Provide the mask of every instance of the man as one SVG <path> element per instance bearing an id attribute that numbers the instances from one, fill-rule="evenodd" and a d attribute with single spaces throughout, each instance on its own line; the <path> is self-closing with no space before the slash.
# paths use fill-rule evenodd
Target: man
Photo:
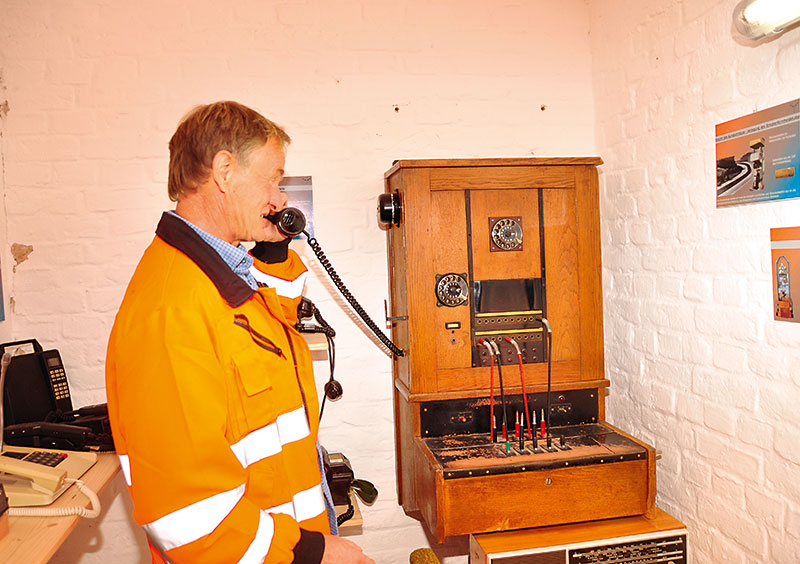
<path id="1" fill-rule="evenodd" d="M 168 192 L 177 209 L 165 213 L 130 282 L 109 339 L 106 372 L 108 403 L 116 449 L 134 505 L 133 517 L 146 531 L 154 562 L 191 563 L 373 563 L 354 543 L 331 534 L 317 457 L 318 406 L 308 346 L 293 327 L 306 269 L 267 216 L 285 208 L 287 198 L 279 189 L 289 137 L 281 128 L 251 109 L 232 101 L 197 107 L 182 120 L 170 142 Z M 253 260 L 240 242 L 258 240 L 261 260 Z"/>

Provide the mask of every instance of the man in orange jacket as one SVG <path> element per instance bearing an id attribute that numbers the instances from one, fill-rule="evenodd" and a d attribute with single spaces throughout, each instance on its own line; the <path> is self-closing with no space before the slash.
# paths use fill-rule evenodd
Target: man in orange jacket
<path id="1" fill-rule="evenodd" d="M 178 203 L 174 212 L 165 212 L 130 282 L 109 339 L 106 372 L 108 405 L 116 448 L 134 506 L 133 517 L 146 531 L 154 562 L 191 563 L 373 563 L 356 544 L 331 534 L 317 452 L 318 405 L 308 347 L 293 327 L 307 269 L 267 217 L 285 207 L 287 198 L 279 189 L 289 137 L 281 128 L 251 109 L 234 102 L 221 102 L 196 108 L 182 120 L 170 142 L 169 197 Z M 246 251 L 241 241 L 264 242 L 256 259 Z"/>

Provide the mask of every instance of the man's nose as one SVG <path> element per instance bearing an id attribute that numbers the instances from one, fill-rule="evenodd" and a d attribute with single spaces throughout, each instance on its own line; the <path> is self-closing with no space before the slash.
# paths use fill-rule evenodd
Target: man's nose
<path id="1" fill-rule="evenodd" d="M 288 201 L 288 196 L 285 192 L 281 191 L 272 199 L 271 203 L 275 208 L 276 211 L 284 209 L 287 205 Z"/>

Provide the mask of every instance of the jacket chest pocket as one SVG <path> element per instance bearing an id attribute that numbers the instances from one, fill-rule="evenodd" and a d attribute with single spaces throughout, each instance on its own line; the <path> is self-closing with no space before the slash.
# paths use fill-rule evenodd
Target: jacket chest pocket
<path id="1" fill-rule="evenodd" d="M 294 382 L 293 369 L 291 361 L 271 353 L 249 350 L 236 353 L 233 357 L 233 361 L 238 392 L 234 400 L 236 404 L 229 414 L 236 423 L 237 434 L 241 436 L 276 422 L 280 415 L 295 408 L 301 396 L 292 384 Z"/>
<path id="2" fill-rule="evenodd" d="M 242 330 L 237 341 L 237 347 L 231 355 L 238 391 L 236 401 L 238 409 L 233 409 L 231 416 L 237 421 L 240 433 L 246 433 L 275 421 L 280 413 L 291 407 L 293 392 L 286 384 L 293 381 L 293 365 L 290 352 L 284 350 L 279 341 L 255 330 L 244 315 L 236 315 L 235 324 Z"/>

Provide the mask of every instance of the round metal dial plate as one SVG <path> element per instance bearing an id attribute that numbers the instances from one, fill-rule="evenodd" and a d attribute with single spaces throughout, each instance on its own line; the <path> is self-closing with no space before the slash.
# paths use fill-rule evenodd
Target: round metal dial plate
<path id="1" fill-rule="evenodd" d="M 441 277 L 437 283 L 436 288 L 436 294 L 437 298 L 441 304 L 450 307 L 461 305 L 467 301 L 469 288 L 466 281 L 462 275 L 451 273 Z"/>
<path id="2" fill-rule="evenodd" d="M 491 231 L 492 242 L 499 248 L 505 250 L 511 250 L 519 247 L 522 243 L 523 232 L 519 223 L 513 219 L 509 218 L 505 218 L 496 222 Z"/>

